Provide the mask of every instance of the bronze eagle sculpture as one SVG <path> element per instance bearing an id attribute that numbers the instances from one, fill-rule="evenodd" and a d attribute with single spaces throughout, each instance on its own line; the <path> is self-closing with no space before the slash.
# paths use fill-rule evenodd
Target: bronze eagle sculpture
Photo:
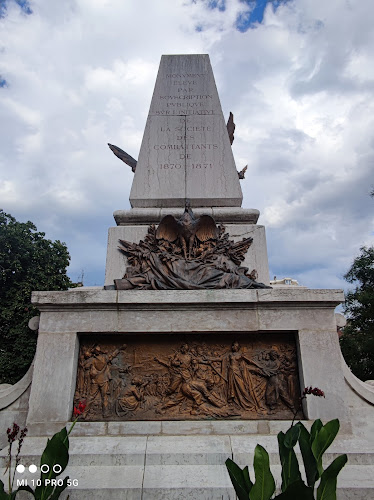
<path id="1" fill-rule="evenodd" d="M 190 201 L 186 200 L 184 212 L 180 219 L 176 219 L 173 215 L 167 215 L 161 220 L 156 232 L 156 239 L 163 239 L 172 242 L 179 240 L 182 248 L 184 257 L 186 260 L 191 257 L 193 246 L 196 240 L 204 242 L 210 239 L 217 239 L 218 235 L 218 230 L 215 222 L 213 218 L 207 215 L 203 215 L 196 218 L 191 209 Z"/>

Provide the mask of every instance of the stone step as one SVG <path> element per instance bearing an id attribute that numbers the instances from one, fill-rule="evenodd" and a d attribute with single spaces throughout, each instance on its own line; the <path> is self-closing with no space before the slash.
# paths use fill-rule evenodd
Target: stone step
<path id="1" fill-rule="evenodd" d="M 236 499 L 224 464 L 227 458 L 233 458 L 241 466 L 248 465 L 253 477 L 253 455 L 256 444 L 260 443 L 269 453 L 272 471 L 278 487 L 281 483 L 281 468 L 279 462 L 277 439 L 275 435 L 249 435 L 235 436 L 211 435 L 187 436 L 183 435 L 171 436 L 149 436 L 70 436 L 70 457 L 69 464 L 62 477 L 69 476 L 71 480 L 78 480 L 78 485 L 69 488 L 70 499 L 137 499 L 141 500 L 208 499 Z M 325 455 L 325 466 L 341 453 L 348 453 L 348 462 L 338 478 L 338 500 L 374 498 L 374 454 L 373 445 L 367 441 L 362 441 L 352 436 L 344 436 L 336 440 Z M 27 437 L 22 448 L 21 464 L 26 467 L 25 473 L 15 475 L 17 479 L 27 479 L 30 485 L 39 477 L 40 456 L 47 441 L 47 437 Z M 7 450 L 0 452 L 1 467 L 5 466 Z M 32 475 L 27 468 L 32 464 L 37 464 L 38 472 Z"/>
<path id="2" fill-rule="evenodd" d="M 120 436 L 98 436 L 96 437 L 70 437 L 70 466 L 115 466 L 126 465 L 130 466 L 141 465 L 224 465 L 227 458 L 232 458 L 242 466 L 247 465 L 252 466 L 255 447 L 258 442 L 268 451 L 271 464 L 279 464 L 278 446 L 276 436 Z M 329 463 L 339 455 L 346 452 L 349 456 L 349 465 L 374 465 L 374 446 L 365 441 L 344 438 L 336 440 L 325 454 L 325 464 Z M 22 462 L 26 467 L 32 463 L 39 464 L 39 458 L 45 446 L 47 438 L 39 437 L 27 437 L 22 448 Z M 0 454 L 0 466 L 5 464 L 7 451 L 5 448 Z"/>
<path id="3" fill-rule="evenodd" d="M 78 485 L 72 485 L 60 499 L 65 500 L 69 493 L 70 500 L 115 499 L 138 500 L 196 500 L 220 500 L 224 499 L 235 500 L 235 494 L 225 467 L 221 465 L 149 465 L 144 467 L 139 465 L 121 466 L 68 466 L 62 477 L 69 476 L 71 480 L 78 479 Z M 373 498 L 374 486 L 374 465 L 347 465 L 343 470 L 338 479 L 338 500 L 367 500 Z M 278 465 L 271 467 L 278 490 L 281 483 L 280 474 L 282 468 Z M 32 486 L 33 476 L 27 471 L 22 476 Z M 21 477 L 18 473 L 16 479 Z"/>

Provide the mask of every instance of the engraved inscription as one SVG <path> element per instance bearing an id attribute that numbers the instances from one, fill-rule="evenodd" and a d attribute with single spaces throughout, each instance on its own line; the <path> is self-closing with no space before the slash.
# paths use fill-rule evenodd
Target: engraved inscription
<path id="1" fill-rule="evenodd" d="M 295 341 L 293 335 L 285 332 L 281 334 L 222 334 L 218 335 L 204 334 L 155 335 L 101 335 L 80 337 L 80 348 L 75 402 L 85 399 L 87 404 L 82 420 L 89 421 L 115 420 L 216 419 L 291 419 L 300 397 Z"/>

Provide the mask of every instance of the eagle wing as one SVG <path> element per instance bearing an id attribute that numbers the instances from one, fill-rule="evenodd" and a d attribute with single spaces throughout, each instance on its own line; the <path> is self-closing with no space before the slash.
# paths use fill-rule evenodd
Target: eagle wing
<path id="1" fill-rule="evenodd" d="M 174 242 L 177 238 L 179 233 L 177 220 L 171 215 L 166 215 L 168 216 L 163 217 L 156 231 L 156 239 L 164 239 L 170 242 Z"/>
<path id="2" fill-rule="evenodd" d="M 195 234 L 198 239 L 203 242 L 212 239 L 217 239 L 218 235 L 218 230 L 216 224 L 214 220 L 211 216 L 207 215 L 202 215 L 197 222 L 197 229 Z"/>
<path id="3" fill-rule="evenodd" d="M 136 160 L 120 148 L 114 145 L 108 143 L 109 148 L 110 148 L 115 155 L 125 163 L 130 166 L 134 173 L 137 165 L 137 160 Z"/>
<path id="4" fill-rule="evenodd" d="M 236 128 L 233 118 L 233 114 L 234 113 L 230 112 L 229 117 L 227 124 L 227 129 L 229 137 L 230 143 L 232 145 L 234 140 L 234 136 L 235 126 Z"/>
<path id="5" fill-rule="evenodd" d="M 245 174 L 247 170 L 248 166 L 247 164 L 241 171 L 238 171 L 238 173 L 239 179 L 243 179 L 245 178 Z"/>

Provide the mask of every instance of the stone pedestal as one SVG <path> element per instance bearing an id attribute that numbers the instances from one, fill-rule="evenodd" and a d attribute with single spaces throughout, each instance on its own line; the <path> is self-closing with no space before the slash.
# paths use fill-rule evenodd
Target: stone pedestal
<path id="1" fill-rule="evenodd" d="M 342 395 L 344 385 L 334 313 L 334 309 L 343 299 L 342 291 L 335 290 L 247 290 L 141 291 L 90 290 L 78 289 L 67 292 L 33 292 L 33 303 L 41 312 L 39 336 L 27 422 L 29 427 L 47 425 L 51 422 L 65 422 L 72 412 L 77 366 L 77 350 L 79 334 L 89 334 L 93 344 L 97 335 L 126 334 L 157 334 L 190 332 L 217 335 L 225 333 L 244 333 L 249 337 L 254 333 L 294 333 L 299 359 L 299 375 L 301 387 L 308 385 L 322 387 L 328 398 L 328 404 L 318 398 L 308 398 L 304 410 L 307 418 L 339 418 L 348 425 L 347 409 Z"/>

